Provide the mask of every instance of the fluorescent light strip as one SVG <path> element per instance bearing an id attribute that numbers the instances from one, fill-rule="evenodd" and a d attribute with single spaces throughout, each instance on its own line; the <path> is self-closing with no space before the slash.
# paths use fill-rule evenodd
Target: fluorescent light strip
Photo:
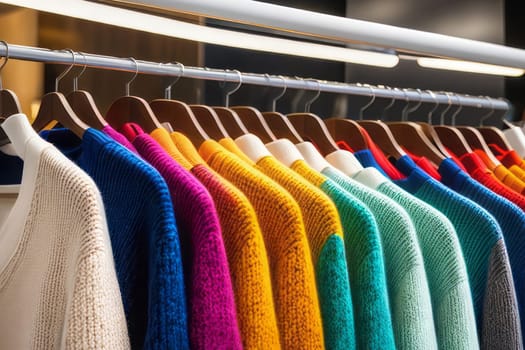
<path id="1" fill-rule="evenodd" d="M 523 69 L 501 66 L 481 63 L 468 61 L 457 60 L 436 58 L 421 57 L 417 59 L 418 66 L 429 68 L 458 71 L 474 73 L 516 77 L 522 76 L 525 72 Z"/>
<path id="2" fill-rule="evenodd" d="M 396 55 L 352 49 L 264 36 L 208 27 L 129 10 L 92 2 L 77 0 L 70 0 L 66 1 L 60 0 L 9 0 L 0 2 L 7 4 L 29 8 L 40 11 L 101 23 L 172 37 L 218 45 L 258 51 L 328 60 L 390 68 L 398 65 L 399 59 Z"/>

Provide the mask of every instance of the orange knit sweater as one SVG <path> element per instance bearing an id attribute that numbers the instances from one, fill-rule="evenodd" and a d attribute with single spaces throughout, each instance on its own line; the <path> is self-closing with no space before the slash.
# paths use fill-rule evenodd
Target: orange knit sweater
<path id="1" fill-rule="evenodd" d="M 252 205 L 241 191 L 207 166 L 194 147 L 189 139 L 182 134 L 175 132 L 170 135 L 165 129 L 156 129 L 150 135 L 177 161 L 193 173 L 203 184 L 208 189 L 214 200 L 219 217 L 230 270 L 235 297 L 238 321 L 244 348 L 249 349 L 261 348 L 270 349 L 280 349 L 279 334 L 272 295 L 270 274 L 266 250 L 260 228 Z"/>
<path id="2" fill-rule="evenodd" d="M 199 152 L 209 165 L 244 192 L 254 206 L 263 234 L 267 250 L 273 289 L 275 305 L 281 339 L 281 345 L 286 349 L 320 349 L 324 348 L 323 332 L 311 254 L 309 248 L 301 213 L 297 204 L 288 192 L 272 180 L 249 165 L 214 141 L 208 140 L 201 145 Z"/>

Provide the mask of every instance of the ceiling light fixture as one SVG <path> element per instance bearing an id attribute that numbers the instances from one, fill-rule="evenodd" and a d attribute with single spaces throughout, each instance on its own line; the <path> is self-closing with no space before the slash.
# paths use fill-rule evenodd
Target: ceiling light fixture
<path id="1" fill-rule="evenodd" d="M 418 65 L 422 67 L 428 68 L 457 71 L 475 73 L 494 75 L 514 77 L 522 76 L 525 72 L 525 70 L 517 68 L 502 66 L 488 64 L 468 61 L 448 59 L 425 57 L 420 57 L 416 59 Z"/>

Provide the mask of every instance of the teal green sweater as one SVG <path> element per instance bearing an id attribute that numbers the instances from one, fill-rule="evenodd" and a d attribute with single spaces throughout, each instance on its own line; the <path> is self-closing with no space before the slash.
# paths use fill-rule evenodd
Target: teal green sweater
<path id="1" fill-rule="evenodd" d="M 414 224 L 422 252 L 431 295 L 434 319 L 438 340 L 438 344 L 441 349 L 474 349 L 479 348 L 478 337 L 473 305 L 465 262 L 458 237 L 452 223 L 439 211 L 396 186 L 385 178 L 385 182 L 378 185 L 375 189 L 391 198 L 403 207 L 408 213 Z M 369 168 L 360 172 L 354 179 L 358 180 L 363 177 L 369 177 L 374 176 L 375 169 Z M 379 178 L 384 176 L 376 173 Z"/>
<path id="2" fill-rule="evenodd" d="M 333 168 L 325 168 L 323 173 L 347 191 L 365 203 L 375 216 L 381 236 L 386 269 L 386 274 L 396 346 L 400 349 L 438 349 L 429 288 L 421 252 L 418 242 L 414 226 L 405 210 L 389 198 L 372 190 L 350 178 Z"/>

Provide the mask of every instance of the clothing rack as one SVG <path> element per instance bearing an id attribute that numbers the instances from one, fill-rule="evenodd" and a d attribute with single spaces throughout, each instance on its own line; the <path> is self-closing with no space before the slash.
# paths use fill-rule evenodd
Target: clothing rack
<path id="1" fill-rule="evenodd" d="M 177 64 L 161 63 L 85 53 L 74 53 L 65 49 L 61 51 L 35 47 L 8 44 L 7 46 L 0 44 L 0 56 L 15 59 L 57 64 L 71 65 L 156 75 L 180 77 L 228 82 L 282 88 L 366 96 L 426 103 L 481 108 L 503 111 L 510 110 L 509 101 L 482 96 L 472 96 L 446 92 L 433 92 L 410 89 L 393 89 L 385 87 L 316 80 L 293 77 L 272 76 L 252 73 L 243 73 L 236 71 L 184 66 Z"/>

